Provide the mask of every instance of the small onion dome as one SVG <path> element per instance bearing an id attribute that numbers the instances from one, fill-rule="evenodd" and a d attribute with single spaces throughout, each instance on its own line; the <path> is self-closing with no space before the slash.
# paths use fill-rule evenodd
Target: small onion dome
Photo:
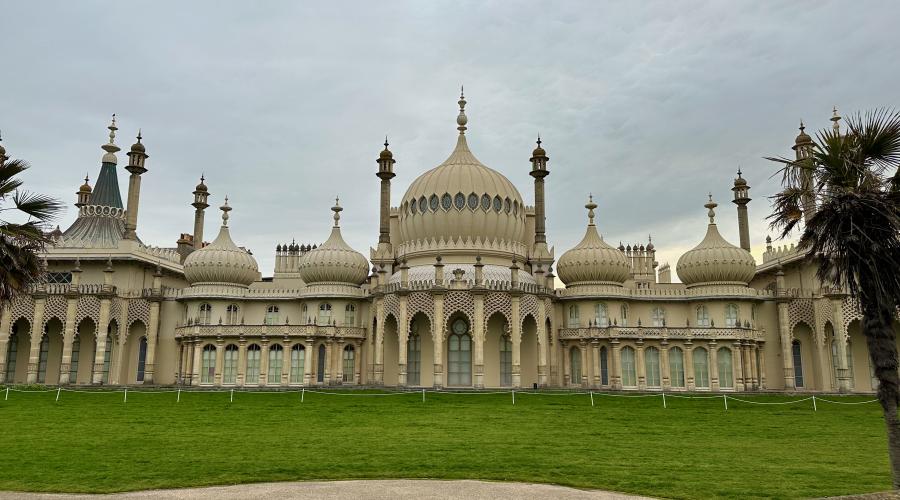
<path id="1" fill-rule="evenodd" d="M 78 194 L 87 194 L 92 192 L 92 188 L 89 184 L 89 178 L 87 175 L 84 180 L 85 180 L 85 184 L 81 185 L 78 191 Z"/>
<path id="2" fill-rule="evenodd" d="M 741 186 L 747 186 L 747 180 L 742 177 L 742 173 L 740 169 L 740 167 L 737 172 L 737 177 L 734 181 L 734 186 L 738 187 Z"/>
<path id="3" fill-rule="evenodd" d="M 594 209 L 598 206 L 592 201 L 592 197 L 585 206 L 588 210 L 589 222 L 584 238 L 574 247 L 563 254 L 559 259 L 557 265 L 557 272 L 560 279 L 568 286 L 587 284 L 613 284 L 620 285 L 630 277 L 630 267 L 624 252 L 605 243 L 600 236 L 594 223 Z"/>
<path id="4" fill-rule="evenodd" d="M 710 200 L 705 206 L 709 210 L 708 214 L 710 221 L 705 237 L 698 245 L 681 256 L 678 261 L 676 268 L 677 274 L 682 282 L 689 287 L 711 284 L 734 284 L 746 286 L 754 276 L 756 268 L 755 261 L 749 252 L 726 241 L 718 231 L 714 219 L 715 215 L 714 208 L 718 205 L 713 202 L 710 195 Z"/>
<path id="5" fill-rule="evenodd" d="M 803 145 L 812 143 L 812 139 L 809 135 L 805 133 L 805 127 L 802 121 L 801 121 L 799 129 L 800 131 L 795 140 L 795 145 Z"/>
<path id="6" fill-rule="evenodd" d="M 379 157 L 381 159 L 392 159 L 393 155 L 392 153 L 388 148 L 389 144 L 387 138 L 388 137 L 386 137 L 384 145 L 385 146 L 384 150 L 381 151 Z"/>
<path id="7" fill-rule="evenodd" d="M 349 284 L 357 286 L 366 280 L 369 268 L 367 259 L 360 253 L 351 248 L 342 238 L 339 225 L 341 207 L 336 199 L 336 205 L 332 207 L 334 223 L 330 236 L 324 243 L 304 254 L 299 263 L 299 272 L 302 280 L 308 284 L 331 283 Z"/>
<path id="8" fill-rule="evenodd" d="M 541 157 L 546 156 L 546 151 L 542 148 L 541 144 L 542 142 L 540 138 L 540 136 L 538 136 L 537 141 L 537 146 L 533 151 L 532 156 L 535 157 Z"/>
<path id="9" fill-rule="evenodd" d="M 218 235 L 214 241 L 206 246 L 189 254 L 184 263 L 184 271 L 185 277 L 191 284 L 220 283 L 248 286 L 258 278 L 259 274 L 257 263 L 250 253 L 236 245 L 231 238 L 227 224 L 228 218 L 228 212 L 232 209 L 225 198 L 225 204 L 220 208 L 223 212 L 223 224 Z"/>
<path id="10" fill-rule="evenodd" d="M 205 178 L 202 174 L 201 176 L 200 183 L 196 186 L 195 190 L 197 191 L 206 192 L 208 191 L 208 189 L 204 182 Z"/>
<path id="11" fill-rule="evenodd" d="M 132 145 L 130 151 L 136 153 L 144 153 L 145 151 L 145 146 L 141 143 L 142 135 L 140 129 L 139 132 L 137 136 L 137 142 Z"/>

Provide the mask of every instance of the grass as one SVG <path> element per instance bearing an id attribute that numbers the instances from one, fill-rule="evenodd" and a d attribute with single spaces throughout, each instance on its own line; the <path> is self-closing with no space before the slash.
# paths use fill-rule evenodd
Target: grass
<path id="1" fill-rule="evenodd" d="M 0 391 L 0 490 L 71 492 L 109 492 L 269 481 L 380 478 L 429 478 L 540 482 L 674 498 L 795 498 L 859 493 L 891 489 L 884 426 L 878 404 L 842 405 L 819 402 L 815 413 L 810 400 L 792 405 L 752 405 L 731 399 L 725 412 L 722 399 L 667 399 L 668 408 L 663 410 L 661 397 L 629 398 L 596 395 L 593 408 L 588 395 L 541 395 L 517 393 L 514 407 L 509 394 L 428 394 L 423 404 L 420 392 L 371 398 L 306 393 L 302 404 L 298 393 L 235 393 L 233 403 L 228 392 L 183 392 L 177 404 L 175 394 L 129 391 L 126 404 L 121 393 L 61 393 L 58 403 L 55 392 L 10 394 L 5 402 Z M 739 397 L 759 402 L 793 401 L 798 397 L 752 395 Z M 832 396 L 843 401 L 862 401 L 858 398 Z"/>

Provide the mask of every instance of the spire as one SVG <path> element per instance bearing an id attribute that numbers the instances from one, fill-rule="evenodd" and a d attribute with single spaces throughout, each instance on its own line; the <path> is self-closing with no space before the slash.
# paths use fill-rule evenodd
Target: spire
<path id="1" fill-rule="evenodd" d="M 232 210 L 228 203 L 228 196 L 226 195 L 224 199 L 224 204 L 219 208 L 223 212 L 222 217 L 223 223 L 223 227 L 227 227 L 228 224 L 229 214 L 228 212 Z"/>
<path id="2" fill-rule="evenodd" d="M 718 205 L 712 199 L 711 193 L 708 194 L 708 202 L 703 206 L 708 209 L 708 216 L 710 220 L 710 225 L 715 225 L 715 214 L 714 210 Z"/>
<path id="3" fill-rule="evenodd" d="M 595 225 L 594 220 L 595 215 L 594 210 L 598 205 L 594 203 L 592 198 L 592 194 L 589 194 L 589 201 L 585 206 L 588 210 L 589 223 L 590 227 Z"/>
<path id="4" fill-rule="evenodd" d="M 840 127 L 839 122 L 842 118 L 837 111 L 836 106 L 833 106 L 833 115 L 830 119 L 833 123 L 832 127 L 835 134 L 840 134 Z"/>
<path id="5" fill-rule="evenodd" d="M 460 135 L 464 135 L 467 128 L 467 117 L 465 114 L 465 106 L 467 102 L 464 96 L 464 90 L 461 85 L 461 94 L 458 103 L 460 107 L 460 111 L 457 120 L 458 128 Z"/>
<path id="6" fill-rule="evenodd" d="M 343 209 L 339 204 L 339 197 L 335 197 L 335 205 L 331 209 L 334 213 L 333 217 L 334 221 L 334 228 L 339 228 L 340 213 Z"/>
<path id="7" fill-rule="evenodd" d="M 101 147 L 105 152 L 102 158 L 102 162 L 116 164 L 117 162 L 116 152 L 120 151 L 120 148 L 114 143 L 116 130 L 118 130 L 116 123 L 116 116 L 114 112 L 110 124 L 107 128 L 109 129 L 109 142 Z"/>

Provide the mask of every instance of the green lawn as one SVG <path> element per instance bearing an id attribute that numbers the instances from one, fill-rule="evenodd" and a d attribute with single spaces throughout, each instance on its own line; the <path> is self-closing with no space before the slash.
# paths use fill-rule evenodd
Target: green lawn
<path id="1" fill-rule="evenodd" d="M 298 393 L 235 393 L 231 404 L 228 393 L 182 393 L 178 404 L 174 393 L 153 394 L 130 391 L 125 404 L 122 393 L 63 393 L 55 403 L 56 392 L 0 394 L 0 490 L 103 492 L 267 481 L 378 478 L 456 478 L 541 482 L 675 498 L 748 497 L 794 498 L 858 493 L 890 489 L 885 433 L 878 404 L 848 406 L 820 402 L 815 413 L 810 400 L 794 405 L 752 405 L 731 400 L 725 412 L 722 399 L 667 399 L 667 410 L 659 397 L 629 398 L 596 395 L 593 408 L 588 395 L 542 395 L 517 393 L 514 407 L 509 394 L 428 394 L 423 404 L 420 393 L 363 397 L 306 393 L 302 404 Z M 797 397 L 737 396 L 761 402 L 789 401 Z M 872 399 L 833 397 L 844 402 Z"/>

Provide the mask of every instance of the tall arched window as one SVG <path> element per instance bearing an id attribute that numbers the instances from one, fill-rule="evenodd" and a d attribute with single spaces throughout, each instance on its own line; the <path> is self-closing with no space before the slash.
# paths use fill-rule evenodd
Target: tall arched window
<path id="1" fill-rule="evenodd" d="M 727 304 L 725 310 L 725 323 L 726 327 L 736 327 L 740 326 L 738 317 L 739 315 L 739 309 L 737 305 L 733 304 Z"/>
<path id="2" fill-rule="evenodd" d="M 661 307 L 657 306 L 652 309 L 651 314 L 652 325 L 655 327 L 661 327 L 665 326 L 666 320 L 665 310 Z"/>
<path id="3" fill-rule="evenodd" d="M 212 307 L 210 303 L 204 303 L 199 306 L 199 311 L 198 320 L 201 325 L 209 325 L 211 322 L 211 317 Z"/>
<path id="4" fill-rule="evenodd" d="M 683 350 L 678 347 L 673 347 L 669 349 L 668 356 L 669 367 L 671 386 L 681 388 L 685 387 L 684 356 Z"/>
<path id="5" fill-rule="evenodd" d="M 415 325 L 415 330 L 411 333 L 407 343 L 407 381 L 408 385 L 416 386 L 421 384 L 421 339 L 418 331 L 418 325 Z"/>
<path id="6" fill-rule="evenodd" d="M 231 325 L 235 325 L 239 324 L 240 320 L 239 313 L 239 306 L 235 304 L 231 304 L 227 306 L 226 313 L 226 324 Z"/>
<path id="7" fill-rule="evenodd" d="M 139 348 L 137 364 L 136 382 L 142 382 L 144 381 L 146 365 L 147 350 L 148 346 L 146 337 L 141 337 L 139 343 Z"/>
<path id="8" fill-rule="evenodd" d="M 279 322 L 279 307 L 276 305 L 269 305 L 266 310 L 265 323 L 267 325 L 277 325 Z"/>
<path id="9" fill-rule="evenodd" d="M 468 332 L 469 328 L 468 324 L 463 319 L 456 319 L 452 325 L 452 331 L 448 338 L 448 384 L 452 386 L 467 386 L 471 385 L 471 338 Z"/>
<path id="10" fill-rule="evenodd" d="M 247 347 L 246 359 L 245 376 L 244 384 L 259 384 L 261 349 L 258 344 L 252 344 Z"/>
<path id="11" fill-rule="evenodd" d="M 574 304 L 569 306 L 568 311 L 568 319 L 567 326 L 570 328 L 575 328 L 579 327 L 579 311 L 577 305 Z"/>
<path id="12" fill-rule="evenodd" d="M 624 327 L 625 326 L 627 326 L 628 318 L 628 307 L 626 304 L 622 304 L 620 308 L 620 325 Z"/>
<path id="13" fill-rule="evenodd" d="M 281 379 L 283 364 L 284 351 L 282 345 L 278 344 L 272 344 L 269 348 L 269 359 L 267 373 L 267 383 L 271 385 L 277 385 L 281 383 Z"/>
<path id="14" fill-rule="evenodd" d="M 594 322 L 595 326 L 603 327 L 607 327 L 609 323 L 608 309 L 605 303 L 599 303 L 595 305 L 595 315 Z"/>
<path id="15" fill-rule="evenodd" d="M 223 384 L 236 384 L 237 369 L 239 356 L 239 347 L 233 343 L 226 346 L 224 354 L 223 379 Z"/>
<path id="16" fill-rule="evenodd" d="M 600 359 L 601 381 L 601 385 L 609 385 L 608 368 L 608 349 L 604 346 L 600 348 Z"/>
<path id="17" fill-rule="evenodd" d="M 40 344 L 39 359 L 37 381 L 39 383 L 45 383 L 46 379 L 47 362 L 49 351 L 49 334 L 45 333 Z"/>
<path id="18" fill-rule="evenodd" d="M 343 372 L 342 381 L 346 383 L 354 381 L 355 367 L 355 350 L 353 345 L 348 345 L 343 349 Z"/>
<path id="19" fill-rule="evenodd" d="M 725 347 L 722 347 L 717 350 L 718 376 L 720 389 L 729 389 L 733 388 L 733 366 L 732 351 Z"/>
<path id="20" fill-rule="evenodd" d="M 660 354 L 658 348 L 652 346 L 645 349 L 644 355 L 646 378 L 646 383 L 648 387 L 661 387 L 660 358 Z"/>
<path id="21" fill-rule="evenodd" d="M 705 305 L 699 305 L 696 309 L 696 322 L 697 326 L 702 327 L 710 327 L 710 319 L 708 309 Z"/>
<path id="22" fill-rule="evenodd" d="M 207 344 L 203 349 L 202 353 L 201 376 L 200 382 L 203 384 L 211 384 L 215 382 L 216 348 L 213 344 Z"/>
<path id="23" fill-rule="evenodd" d="M 14 383 L 16 367 L 18 344 L 18 333 L 14 331 L 9 338 L 7 347 L 6 366 L 6 383 L 10 384 Z"/>
<path id="24" fill-rule="evenodd" d="M 73 341 L 70 362 L 69 383 L 73 384 L 77 383 L 77 377 L 80 354 L 80 335 L 76 333 Z M 12 380 L 7 379 L 6 383 L 12 383 Z"/>
<path id="25" fill-rule="evenodd" d="M 293 346 L 291 352 L 291 367 L 290 384 L 300 384 L 304 382 L 305 358 L 306 351 L 304 345 L 298 343 Z"/>
<path id="26" fill-rule="evenodd" d="M 580 385 L 582 382 L 582 373 L 581 352 L 578 347 L 571 347 L 570 352 L 570 376 L 571 384 L 576 385 Z"/>
<path id="27" fill-rule="evenodd" d="M 636 380 L 636 375 L 635 352 L 633 348 L 629 346 L 622 347 L 620 357 L 621 355 L 622 383 L 623 387 L 634 387 L 637 385 Z"/>
<path id="28" fill-rule="evenodd" d="M 694 375 L 695 383 L 695 387 L 700 388 L 709 388 L 709 370 L 708 353 L 706 349 L 702 347 L 698 347 L 693 350 L 692 356 L 693 360 Z"/>
<path id="29" fill-rule="evenodd" d="M 347 304 L 345 308 L 344 325 L 349 326 L 355 326 L 356 322 L 356 308 L 354 304 Z"/>
<path id="30" fill-rule="evenodd" d="M 795 386 L 798 388 L 803 388 L 804 386 L 803 368 L 802 363 L 801 344 L 799 340 L 794 340 L 792 343 L 792 357 L 794 366 Z"/>
<path id="31" fill-rule="evenodd" d="M 330 325 L 332 316 L 332 307 L 330 303 L 323 303 L 319 305 L 319 313 L 317 323 L 323 325 Z"/>
<path id="32" fill-rule="evenodd" d="M 500 338 L 499 354 L 500 358 L 500 380 L 501 386 L 512 386 L 512 344 L 509 335 L 503 334 Z"/>

